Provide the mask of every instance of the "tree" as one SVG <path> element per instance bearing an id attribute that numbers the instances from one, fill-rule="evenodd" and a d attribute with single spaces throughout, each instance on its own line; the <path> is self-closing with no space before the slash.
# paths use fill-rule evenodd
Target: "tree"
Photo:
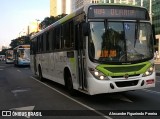
<path id="1" fill-rule="evenodd" d="M 53 16 L 49 17 L 46 17 L 39 25 L 40 29 L 43 29 L 55 22 L 55 17 Z"/>
<path id="2" fill-rule="evenodd" d="M 39 25 L 39 28 L 42 29 L 43 29 L 57 21 L 67 15 L 68 14 L 62 14 L 55 17 L 53 16 L 50 17 L 46 17 Z"/>
<path id="3" fill-rule="evenodd" d="M 29 36 L 21 36 L 23 37 L 19 37 L 17 38 L 12 40 L 10 44 L 11 48 L 14 48 L 18 46 L 19 45 L 30 44 L 31 41 L 30 40 Z"/>

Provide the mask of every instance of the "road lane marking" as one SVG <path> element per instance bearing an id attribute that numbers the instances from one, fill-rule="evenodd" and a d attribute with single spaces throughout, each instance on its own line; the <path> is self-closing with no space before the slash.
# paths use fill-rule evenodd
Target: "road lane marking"
<path id="1" fill-rule="evenodd" d="M 18 70 L 16 71 L 20 72 L 22 71 Z"/>
<path id="2" fill-rule="evenodd" d="M 75 102 L 88 109 L 98 114 L 98 115 L 102 116 L 107 119 L 113 119 L 111 117 L 107 116 L 104 114 L 100 112 L 89 106 L 88 106 L 81 102 L 76 100 L 76 99 L 73 98 L 69 96 L 54 88 L 42 82 L 31 76 L 31 78 L 44 85 L 53 90 L 62 95 Z"/>
<path id="3" fill-rule="evenodd" d="M 17 96 L 17 93 L 21 93 L 29 91 L 31 89 L 20 89 L 16 90 L 12 90 L 11 92 L 15 95 L 13 96 Z"/>
<path id="4" fill-rule="evenodd" d="M 156 91 L 154 91 L 146 89 L 141 89 L 144 91 L 150 93 L 156 94 L 160 94 L 160 92 Z"/>

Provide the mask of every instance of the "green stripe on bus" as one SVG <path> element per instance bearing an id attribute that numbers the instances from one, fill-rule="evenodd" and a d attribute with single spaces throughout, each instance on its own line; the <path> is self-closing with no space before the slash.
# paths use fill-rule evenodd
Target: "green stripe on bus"
<path id="1" fill-rule="evenodd" d="M 69 58 L 70 66 L 72 70 L 72 71 L 76 71 L 76 62 L 75 58 Z"/>
<path id="2" fill-rule="evenodd" d="M 75 13 L 73 13 L 59 20 L 60 25 L 61 24 L 70 19 L 74 17 L 75 15 Z"/>
<path id="3" fill-rule="evenodd" d="M 146 62 L 142 63 L 127 65 L 100 65 L 95 68 L 100 71 L 106 75 L 109 76 L 124 76 L 125 74 L 132 75 L 142 74 L 146 72 L 146 71 L 152 64 L 149 62 Z"/>

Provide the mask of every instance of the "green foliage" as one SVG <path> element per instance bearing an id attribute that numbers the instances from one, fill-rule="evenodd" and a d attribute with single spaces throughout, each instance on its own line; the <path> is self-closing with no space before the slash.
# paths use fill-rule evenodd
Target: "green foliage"
<path id="1" fill-rule="evenodd" d="M 39 25 L 39 28 L 42 29 L 43 29 L 57 21 L 67 15 L 68 14 L 62 14 L 55 17 L 53 16 L 50 17 L 46 17 Z"/>
<path id="2" fill-rule="evenodd" d="M 12 40 L 10 44 L 11 48 L 15 48 L 16 46 L 26 44 L 30 44 L 31 41 L 30 40 L 29 36 L 21 36 L 23 37 L 19 37 L 17 38 Z"/>

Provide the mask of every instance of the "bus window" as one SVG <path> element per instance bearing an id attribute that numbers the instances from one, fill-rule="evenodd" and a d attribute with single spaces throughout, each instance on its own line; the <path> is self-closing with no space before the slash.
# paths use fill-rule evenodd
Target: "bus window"
<path id="1" fill-rule="evenodd" d="M 46 52 L 46 42 L 45 38 L 46 40 L 46 35 L 45 34 L 41 34 L 43 35 L 42 38 L 43 36 L 42 42 L 43 40 L 43 52 Z"/>
<path id="2" fill-rule="evenodd" d="M 53 44 L 52 46 L 53 42 L 52 44 L 53 40 L 53 31 L 52 29 L 49 33 L 49 50 L 52 51 L 53 49 Z"/>
<path id="3" fill-rule="evenodd" d="M 74 36 L 73 38 L 74 34 L 73 36 L 74 32 L 74 24 L 72 20 L 69 24 L 69 28 L 70 34 L 69 33 L 70 37 L 70 43 L 69 43 L 71 48 L 75 47 L 74 46 Z"/>
<path id="4" fill-rule="evenodd" d="M 56 44 L 55 49 L 60 49 L 60 42 L 61 44 L 60 37 L 60 27 L 57 27 L 56 30 Z"/>
<path id="5" fill-rule="evenodd" d="M 48 32 L 44 35 L 46 35 L 46 51 L 49 51 L 50 47 L 49 46 L 49 32 Z"/>
<path id="6" fill-rule="evenodd" d="M 41 44 L 41 52 L 45 51 L 44 50 L 44 48 L 43 43 L 44 45 L 43 39 L 43 35 L 40 36 Z"/>
<path id="7" fill-rule="evenodd" d="M 56 30 L 54 28 L 53 33 L 52 45 L 53 51 L 55 48 L 56 36 Z"/>
<path id="8" fill-rule="evenodd" d="M 70 30 L 69 32 L 65 32 L 69 30 L 69 24 L 67 22 L 63 27 L 63 33 L 64 35 L 63 36 L 64 48 L 69 48 L 70 46 L 69 42 L 70 40 L 70 36 L 69 38 Z"/>

